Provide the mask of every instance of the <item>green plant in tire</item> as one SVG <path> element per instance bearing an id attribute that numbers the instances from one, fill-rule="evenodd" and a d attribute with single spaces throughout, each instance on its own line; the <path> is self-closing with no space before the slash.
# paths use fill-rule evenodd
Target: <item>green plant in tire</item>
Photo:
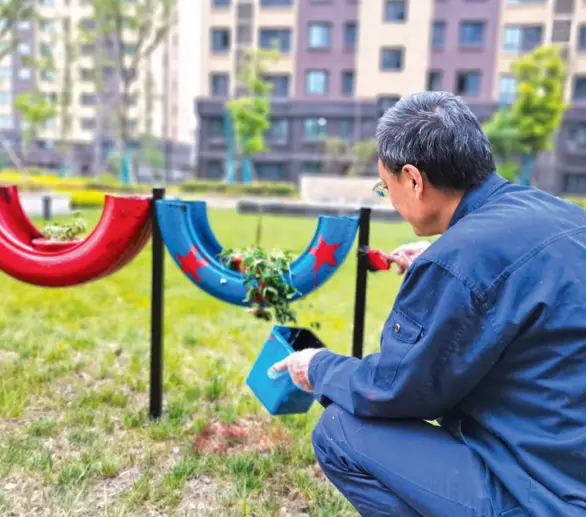
<path id="1" fill-rule="evenodd" d="M 238 250 L 228 249 L 224 250 L 221 255 L 222 262 L 232 270 L 239 271 L 245 276 L 244 282 L 247 287 L 247 294 L 244 301 L 251 303 L 252 307 L 251 311 L 256 317 L 269 321 L 273 318 L 271 311 L 273 311 L 275 320 L 281 324 L 296 323 L 297 319 L 295 312 L 290 307 L 291 300 L 298 292 L 291 284 L 291 274 L 290 265 L 293 257 L 289 251 L 280 251 L 268 252 L 258 245 Z"/>
<path id="2" fill-rule="evenodd" d="M 43 228 L 43 234 L 46 238 L 59 241 L 72 241 L 77 239 L 87 231 L 87 222 L 81 217 L 80 213 L 77 212 L 73 214 L 73 220 L 68 223 L 57 223 L 53 222 Z"/>

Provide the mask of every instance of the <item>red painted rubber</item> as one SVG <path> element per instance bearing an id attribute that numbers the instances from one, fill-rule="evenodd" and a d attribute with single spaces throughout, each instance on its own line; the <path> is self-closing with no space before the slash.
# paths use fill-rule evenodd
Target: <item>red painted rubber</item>
<path id="1" fill-rule="evenodd" d="M 29 284 L 48 287 L 63 287 L 77 285 L 99 279 L 116 272 L 133 260 L 149 241 L 151 233 L 151 200 L 144 197 L 121 197 L 106 195 L 105 205 L 101 218 L 93 232 L 85 239 L 68 249 L 60 251 L 43 251 L 35 249 L 32 241 L 42 236 L 25 214 L 18 198 L 18 190 L 14 187 L 0 187 L 0 269 L 9 275 Z"/>

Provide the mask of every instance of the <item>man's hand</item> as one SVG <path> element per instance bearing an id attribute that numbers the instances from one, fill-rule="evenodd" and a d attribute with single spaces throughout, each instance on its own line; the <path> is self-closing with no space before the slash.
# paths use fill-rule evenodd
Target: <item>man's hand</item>
<path id="1" fill-rule="evenodd" d="M 313 387 L 310 383 L 308 377 L 309 368 L 312 358 L 319 352 L 326 349 L 318 348 L 320 349 L 306 349 L 299 352 L 295 352 L 283 360 L 275 364 L 270 368 L 274 371 L 281 372 L 288 370 L 295 385 L 301 389 L 308 392 L 313 392 Z"/>
<path id="2" fill-rule="evenodd" d="M 397 264 L 397 274 L 403 274 L 413 261 L 427 249 L 431 244 L 425 240 L 420 242 L 412 243 L 401 246 L 395 250 L 388 256 L 390 261 Z"/>

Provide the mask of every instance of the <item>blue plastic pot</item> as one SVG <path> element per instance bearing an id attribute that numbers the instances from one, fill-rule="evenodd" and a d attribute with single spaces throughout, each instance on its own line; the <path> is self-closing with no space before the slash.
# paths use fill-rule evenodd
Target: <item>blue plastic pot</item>
<path id="1" fill-rule="evenodd" d="M 309 348 L 321 348 L 325 346 L 309 329 L 281 326 L 274 326 L 255 362 L 247 378 L 246 383 L 266 409 L 271 415 L 296 414 L 307 413 L 314 401 L 314 395 L 299 389 L 293 382 L 287 371 L 275 374 L 269 371 L 271 366 L 294 352 Z"/>

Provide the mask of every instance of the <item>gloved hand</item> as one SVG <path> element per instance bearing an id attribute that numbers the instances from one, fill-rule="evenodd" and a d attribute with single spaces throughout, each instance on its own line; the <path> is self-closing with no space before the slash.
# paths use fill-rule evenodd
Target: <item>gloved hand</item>
<path id="1" fill-rule="evenodd" d="M 308 374 L 311 361 L 316 354 L 326 349 L 324 348 L 315 349 L 311 348 L 296 352 L 295 352 L 281 361 L 274 364 L 269 370 L 269 375 L 273 372 L 284 372 L 288 370 L 294 384 L 303 391 L 312 392 L 313 388 L 309 381 Z"/>
<path id="2" fill-rule="evenodd" d="M 373 272 L 390 269 L 393 262 L 397 265 L 397 274 L 403 274 L 413 261 L 431 245 L 425 241 L 415 243 L 407 244 L 398 248 L 389 254 L 383 252 L 379 250 L 367 249 L 368 265 L 369 271 Z"/>
<path id="3" fill-rule="evenodd" d="M 397 264 L 397 274 L 403 274 L 417 257 L 423 253 L 431 244 L 426 241 L 419 241 L 421 242 L 411 243 L 401 246 L 392 252 L 389 256 L 390 261 Z"/>

